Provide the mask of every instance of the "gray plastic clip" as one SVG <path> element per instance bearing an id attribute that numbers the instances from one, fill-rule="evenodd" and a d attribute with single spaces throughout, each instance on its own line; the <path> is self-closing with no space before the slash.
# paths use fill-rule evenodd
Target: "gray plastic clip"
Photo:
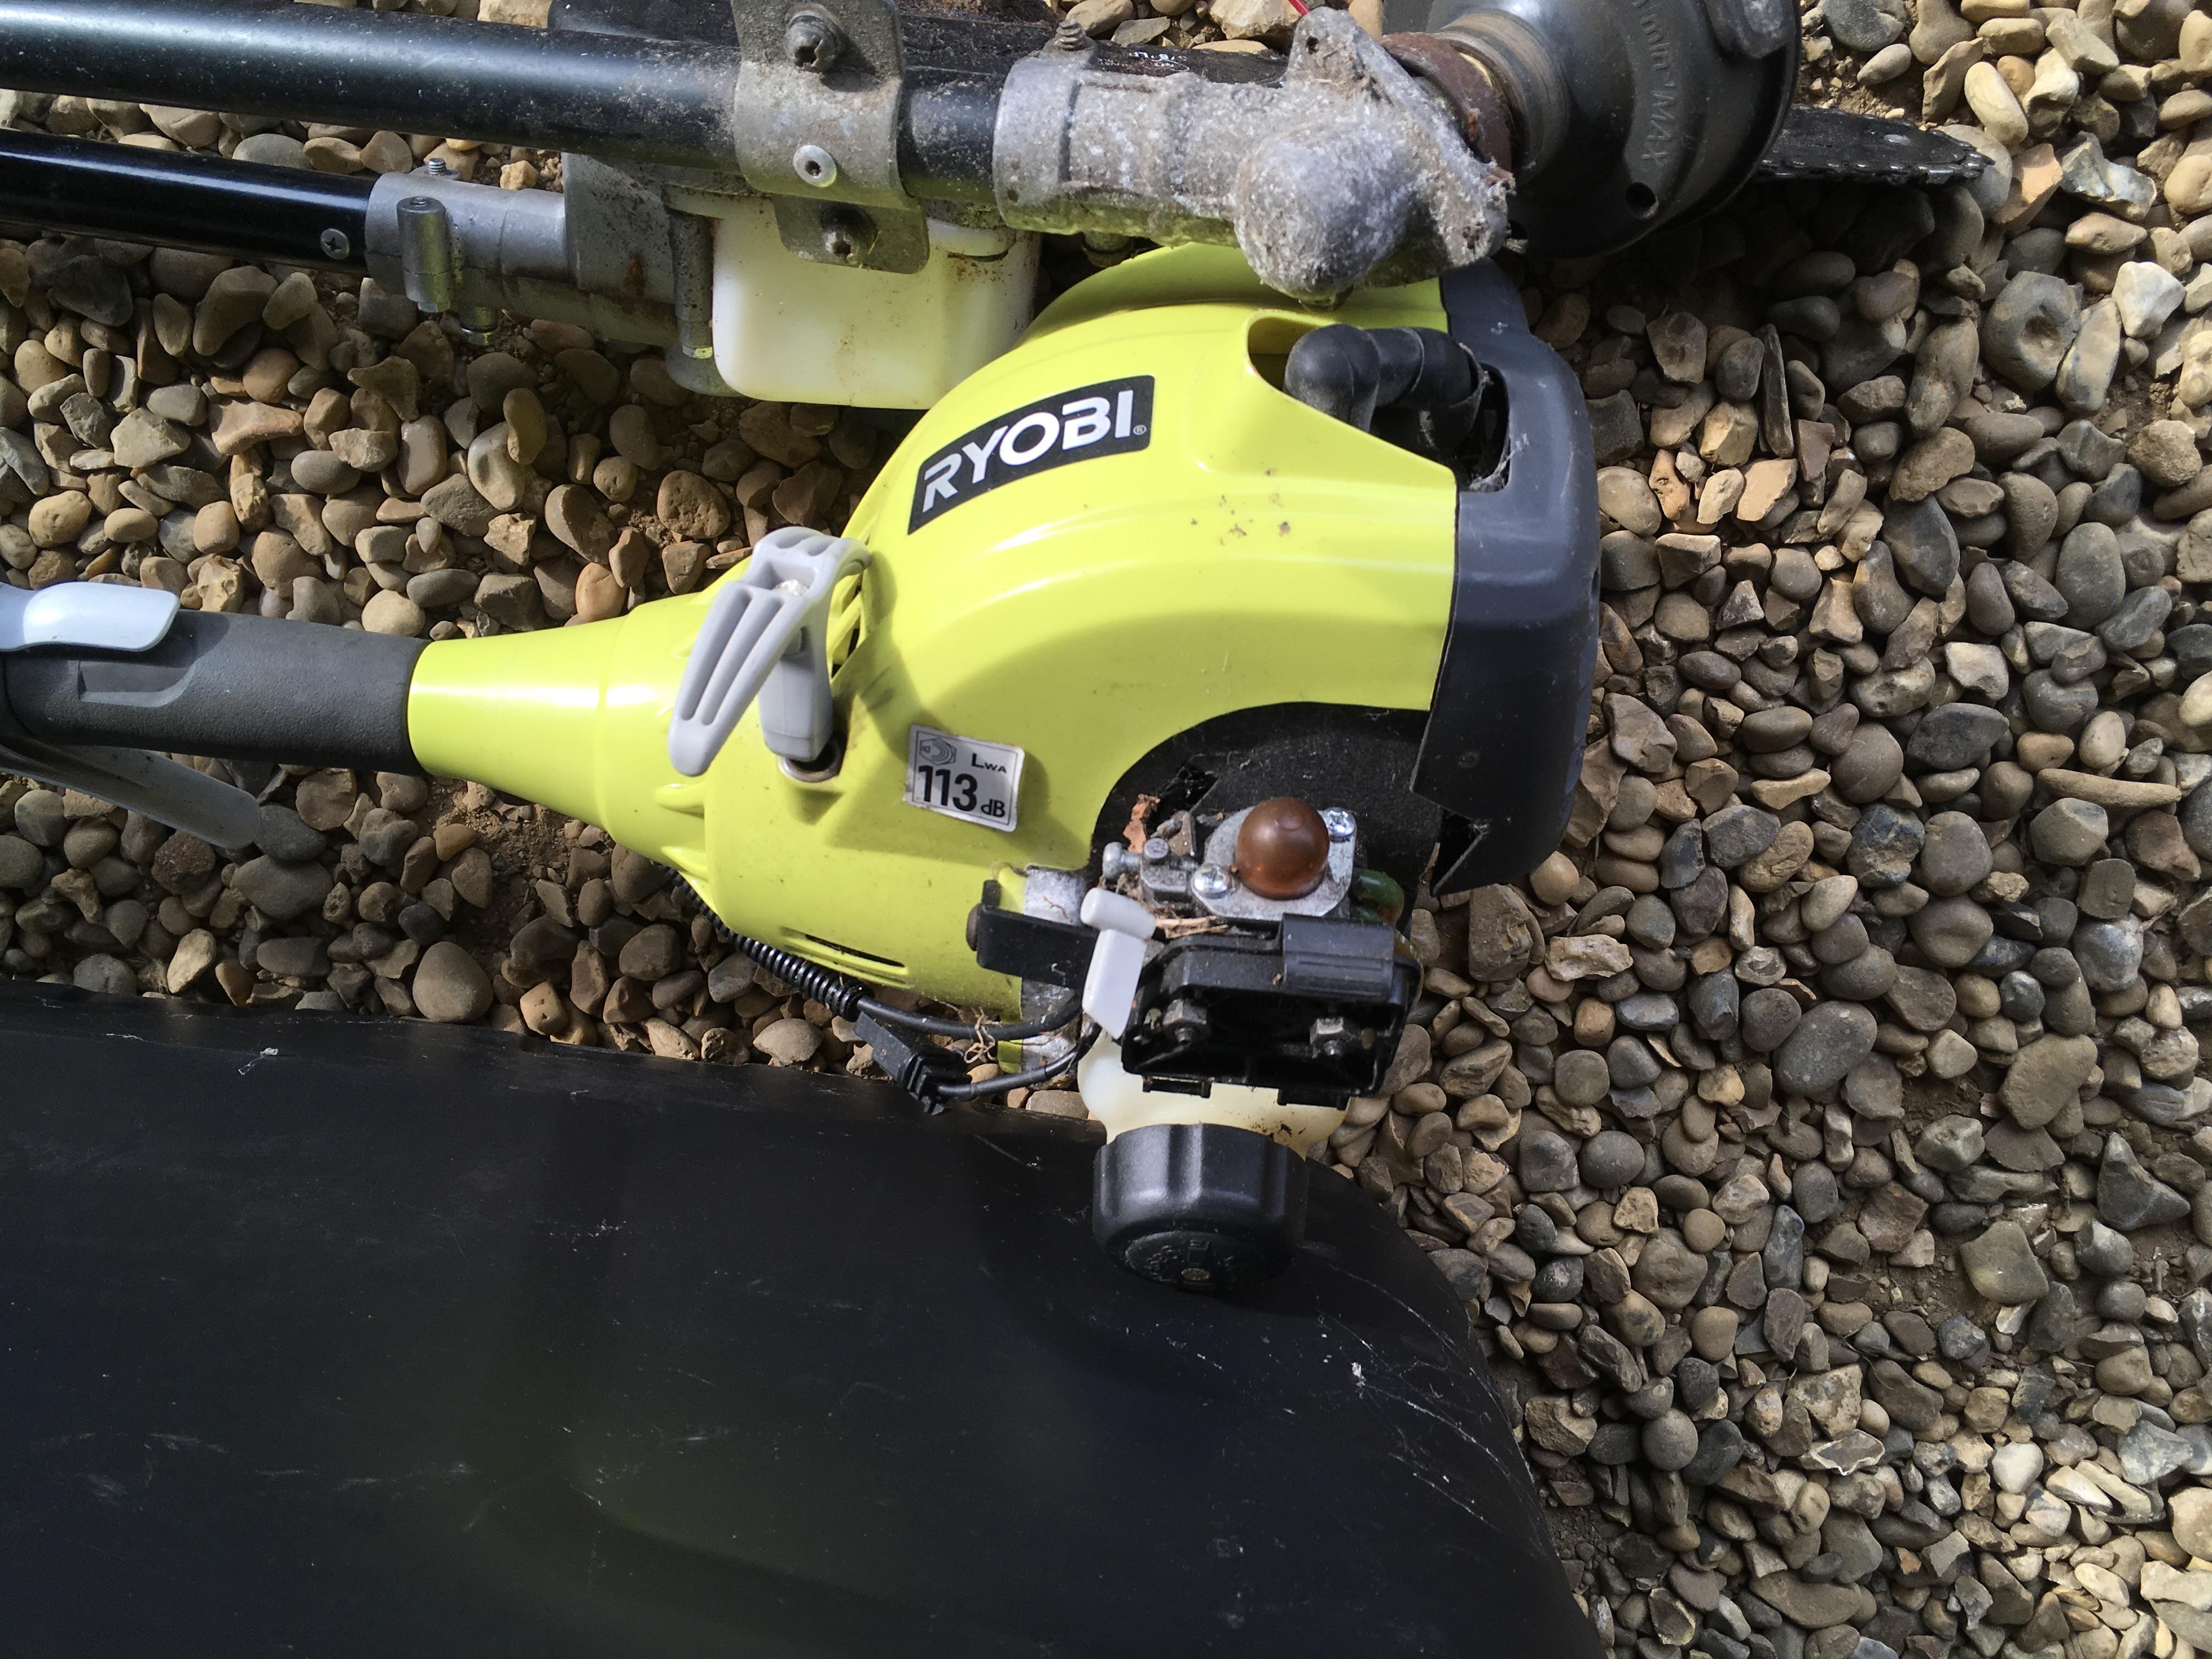
<path id="1" fill-rule="evenodd" d="M 757 700 L 763 741 L 771 753 L 800 764 L 817 759 L 835 734 L 826 635 L 830 600 L 839 581 L 865 568 L 871 556 L 863 544 L 791 526 L 774 532 L 757 544 L 744 571 L 720 585 L 682 676 L 669 735 L 671 764 L 686 777 L 704 774 L 746 711 Z"/>
<path id="2" fill-rule="evenodd" d="M 220 847 L 241 846 L 252 841 L 259 823 L 256 801 L 248 793 L 161 756 L 141 750 L 92 745 L 55 747 L 12 728 L 0 703 L 0 770 L 14 771 L 64 788 L 72 788 L 135 811 Z M 150 649 L 165 637 L 179 608 L 176 596 L 161 591 L 106 583 L 70 582 L 30 592 L 0 584 L 0 653 L 44 647 L 78 647 L 137 653 Z"/>
<path id="3" fill-rule="evenodd" d="M 38 647 L 84 647 L 131 652 L 149 650 L 164 638 L 180 607 L 177 596 L 162 590 L 75 580 L 31 592 L 0 584 L 0 653 Z"/>

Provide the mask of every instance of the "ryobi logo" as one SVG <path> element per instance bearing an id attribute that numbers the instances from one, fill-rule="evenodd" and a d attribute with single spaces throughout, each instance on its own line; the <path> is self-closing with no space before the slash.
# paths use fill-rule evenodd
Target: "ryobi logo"
<path id="1" fill-rule="evenodd" d="M 1068 463 L 1145 449 L 1149 443 L 1154 381 L 1152 376 L 1136 376 L 1084 387 L 1023 407 L 968 434 L 933 454 L 918 470 L 909 534 L 951 509 L 1011 481 Z"/>

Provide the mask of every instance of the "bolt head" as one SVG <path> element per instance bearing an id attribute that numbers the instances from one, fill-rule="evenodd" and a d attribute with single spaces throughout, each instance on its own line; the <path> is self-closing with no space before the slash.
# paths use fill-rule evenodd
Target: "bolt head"
<path id="1" fill-rule="evenodd" d="M 845 45 L 844 37 L 833 21 L 817 13 L 808 11 L 793 15 L 787 25 L 784 46 L 787 60 L 795 67 L 817 74 L 827 73 L 840 60 Z"/>
<path id="2" fill-rule="evenodd" d="M 1189 885 L 1193 893 L 1203 898 L 1216 898 L 1227 896 L 1233 884 L 1232 879 L 1227 872 L 1217 864 L 1201 864 L 1192 874 Z"/>
<path id="3" fill-rule="evenodd" d="M 836 182 L 839 168 L 834 156 L 822 146 L 809 143 L 799 146 L 793 153 L 792 164 L 794 173 L 805 182 L 817 188 L 827 188 Z"/>
<path id="4" fill-rule="evenodd" d="M 336 260 L 343 260 L 350 256 L 352 246 L 349 238 L 342 231 L 333 227 L 324 229 L 319 240 L 320 248 L 325 257 Z"/>
<path id="5" fill-rule="evenodd" d="M 854 209 L 836 208 L 823 213 L 821 219 L 822 246 L 829 259 L 851 264 L 864 258 L 874 238 L 874 226 L 865 213 Z"/>
<path id="6" fill-rule="evenodd" d="M 1348 810 L 1340 807 L 1332 807 L 1322 811 L 1322 819 L 1331 840 L 1334 842 L 1349 841 L 1356 834 L 1357 820 Z"/>
<path id="7" fill-rule="evenodd" d="M 1315 1018 L 1310 1029 L 1309 1041 L 1317 1053 L 1332 1057 L 1349 1053 L 1352 1046 L 1352 1033 L 1348 1021 L 1340 1016 L 1324 1016 Z"/>

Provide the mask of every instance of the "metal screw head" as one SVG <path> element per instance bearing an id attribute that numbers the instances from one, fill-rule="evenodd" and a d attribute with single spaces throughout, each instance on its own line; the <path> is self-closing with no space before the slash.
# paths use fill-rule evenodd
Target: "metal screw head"
<path id="1" fill-rule="evenodd" d="M 823 213 L 821 217 L 822 246 L 828 258 L 838 263 L 853 264 L 862 258 L 873 242 L 874 230 L 872 221 L 858 210 L 839 210 Z"/>
<path id="2" fill-rule="evenodd" d="M 1225 896 L 1231 890 L 1234 883 L 1228 872 L 1218 865 L 1209 863 L 1200 865 L 1192 874 L 1189 883 L 1190 890 L 1194 895 L 1205 899 L 1215 899 Z"/>
<path id="3" fill-rule="evenodd" d="M 785 49 L 787 59 L 795 67 L 817 74 L 827 73 L 842 57 L 846 43 L 843 33 L 831 19 L 814 11 L 803 11 L 792 17 L 786 29 Z"/>
<path id="4" fill-rule="evenodd" d="M 1164 838 L 1155 836 L 1147 838 L 1143 846 L 1142 855 L 1147 863 L 1162 863 L 1168 860 L 1171 853 L 1170 844 Z"/>
<path id="5" fill-rule="evenodd" d="M 799 146 L 793 154 L 793 169 L 803 181 L 818 188 L 826 188 L 836 182 L 839 170 L 834 156 L 820 145 L 810 143 Z"/>
<path id="6" fill-rule="evenodd" d="M 1107 844 L 1101 851 L 1101 874 L 1108 879 L 1117 879 L 1132 872 L 1136 864 L 1136 858 L 1125 845 L 1117 842 Z"/>
<path id="7" fill-rule="evenodd" d="M 336 261 L 349 258 L 352 246 L 350 240 L 344 233 L 335 228 L 328 228 L 322 232 L 319 240 L 319 244 L 325 256 Z"/>
<path id="8" fill-rule="evenodd" d="M 1348 810 L 1340 807 L 1334 807 L 1323 810 L 1321 817 L 1332 841 L 1341 842 L 1352 839 L 1357 831 L 1357 820 Z"/>

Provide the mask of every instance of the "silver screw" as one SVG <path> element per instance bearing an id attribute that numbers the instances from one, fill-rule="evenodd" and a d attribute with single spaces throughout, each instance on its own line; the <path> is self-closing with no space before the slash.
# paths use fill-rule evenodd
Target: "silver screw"
<path id="1" fill-rule="evenodd" d="M 1170 855 L 1171 850 L 1168 842 L 1164 838 L 1156 836 L 1149 837 L 1145 842 L 1142 850 L 1142 856 L 1146 862 L 1157 864 L 1165 862 Z"/>
<path id="2" fill-rule="evenodd" d="M 434 155 L 425 159 L 422 170 L 430 176 L 438 177 L 451 176 L 452 169 L 443 158 Z"/>
<path id="3" fill-rule="evenodd" d="M 1109 843 L 1102 849 L 1101 867 L 1103 876 L 1108 879 L 1117 879 L 1132 872 L 1137 860 L 1127 847 L 1120 843 Z"/>
<path id="4" fill-rule="evenodd" d="M 1348 810 L 1340 807 L 1333 807 L 1322 811 L 1322 818 L 1332 841 L 1340 842 L 1351 840 L 1356 833 L 1357 821 Z"/>
<path id="5" fill-rule="evenodd" d="M 345 260 L 350 256 L 351 246 L 349 239 L 337 228 L 328 228 L 322 232 L 319 238 L 319 246 L 325 256 L 334 260 Z"/>
<path id="6" fill-rule="evenodd" d="M 1087 49 L 1091 43 L 1090 35 L 1083 25 L 1071 18 L 1062 20 L 1054 31 L 1052 45 L 1055 50 L 1073 52 Z"/>
<path id="7" fill-rule="evenodd" d="M 1200 866 L 1192 874 L 1189 883 L 1190 890 L 1197 897 L 1207 900 L 1219 899 L 1227 896 L 1234 884 L 1230 874 L 1218 865 L 1208 863 Z"/>
<path id="8" fill-rule="evenodd" d="M 818 188 L 826 188 L 836 182 L 839 170 L 835 158 L 823 147 L 811 143 L 799 146 L 793 155 L 793 169 L 804 181 Z"/>

